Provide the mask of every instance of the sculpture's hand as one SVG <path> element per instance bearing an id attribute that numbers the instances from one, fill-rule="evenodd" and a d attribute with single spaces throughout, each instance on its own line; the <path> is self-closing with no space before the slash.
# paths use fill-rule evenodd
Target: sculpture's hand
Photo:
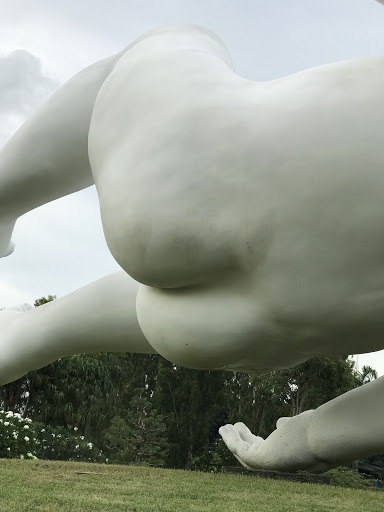
<path id="1" fill-rule="evenodd" d="M 280 418 L 277 422 L 275 431 L 266 439 L 253 435 L 243 423 L 237 423 L 233 425 L 226 425 L 220 428 L 219 432 L 227 446 L 243 466 L 249 469 L 257 469 L 286 471 L 307 470 L 315 472 L 324 472 L 333 465 L 319 460 L 311 453 L 307 439 L 308 427 L 315 411 L 310 410 L 292 418 Z"/>

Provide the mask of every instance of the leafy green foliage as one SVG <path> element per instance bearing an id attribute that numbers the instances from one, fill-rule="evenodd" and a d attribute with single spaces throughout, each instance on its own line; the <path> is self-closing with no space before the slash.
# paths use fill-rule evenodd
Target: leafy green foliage
<path id="1" fill-rule="evenodd" d="M 164 415 L 167 427 L 169 446 L 169 456 L 167 460 L 167 466 L 191 469 L 193 458 L 203 455 L 218 435 L 217 431 L 225 417 L 225 409 L 224 384 L 227 372 L 197 371 L 176 366 L 162 358 L 159 358 L 157 379 L 153 397 L 155 407 Z"/>
<path id="2" fill-rule="evenodd" d="M 365 384 L 377 379 L 378 375 L 376 370 L 369 366 L 363 366 L 362 370 L 360 371 L 356 371 L 355 374 L 356 387 L 358 387 Z"/>
<path id="3" fill-rule="evenodd" d="M 329 356 L 327 357 L 315 357 L 291 369 L 283 371 L 280 376 L 288 385 L 287 395 L 292 407 L 289 416 L 293 416 L 309 409 L 314 409 L 326 402 L 354 388 L 356 384 L 355 373 L 353 369 L 354 363 L 343 356 Z"/>
<path id="4" fill-rule="evenodd" d="M 46 297 L 42 297 L 38 299 L 36 299 L 34 303 L 34 307 L 38 307 L 54 300 L 57 298 L 56 295 L 49 295 Z"/>
<path id="5" fill-rule="evenodd" d="M 76 427 L 72 429 L 61 427 L 46 426 L 36 423 L 34 428 L 36 443 L 35 454 L 39 459 L 52 460 L 71 460 L 97 462 L 105 462 L 105 457 L 102 452 L 83 436 L 78 434 Z"/>
<path id="6" fill-rule="evenodd" d="M 218 438 L 213 442 L 212 446 L 208 446 L 204 452 L 192 459 L 192 470 L 209 472 L 214 473 L 221 473 L 222 467 L 225 466 L 235 466 L 239 464 L 237 460 L 232 453 L 228 449 L 222 439 Z"/>
<path id="7" fill-rule="evenodd" d="M 357 489 L 361 489 L 370 487 L 373 488 L 374 486 L 374 480 L 364 478 L 363 476 L 356 471 L 350 468 L 341 466 L 330 470 L 323 474 L 329 477 L 332 485 L 336 486 L 353 488 Z"/>
<path id="8" fill-rule="evenodd" d="M 37 442 L 34 431 L 31 427 L 31 420 L 26 418 L 22 418 L 20 414 L 9 411 L 0 411 L 0 458 L 34 458 L 37 446 Z"/>
<path id="9" fill-rule="evenodd" d="M 23 418 L 20 414 L 9 411 L 0 411 L 0 458 L 28 458 L 32 459 L 36 458 L 60 460 L 71 460 L 104 462 L 105 458 L 100 450 L 82 436 L 77 434 L 77 429 L 66 429 L 63 427 L 44 426 L 27 418 Z"/>
<path id="10" fill-rule="evenodd" d="M 164 465 L 165 459 L 167 453 L 166 426 L 163 420 L 163 416 L 157 414 L 153 408 L 151 402 L 144 396 L 138 394 L 131 402 L 129 408 L 125 414 L 125 419 L 116 416 L 112 421 L 111 425 L 105 434 L 105 439 L 111 462 L 120 463 L 131 463 L 159 465 Z"/>

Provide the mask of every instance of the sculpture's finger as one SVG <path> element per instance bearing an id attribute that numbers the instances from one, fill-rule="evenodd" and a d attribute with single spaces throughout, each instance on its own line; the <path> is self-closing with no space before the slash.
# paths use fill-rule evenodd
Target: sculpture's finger
<path id="1" fill-rule="evenodd" d="M 276 423 L 276 429 L 279 429 L 284 426 L 287 422 L 291 420 L 293 418 L 287 417 L 282 417 L 278 419 Z"/>
<path id="2" fill-rule="evenodd" d="M 219 433 L 223 439 L 229 450 L 236 456 L 243 458 L 242 456 L 249 450 L 250 446 L 248 442 L 242 440 L 239 433 L 235 427 L 231 424 L 227 424 L 219 429 Z"/>
<path id="3" fill-rule="evenodd" d="M 239 422 L 234 425 L 234 426 L 239 433 L 240 436 L 242 440 L 247 442 L 251 445 L 260 445 L 264 440 L 262 437 L 254 435 L 244 423 L 240 422 Z"/>

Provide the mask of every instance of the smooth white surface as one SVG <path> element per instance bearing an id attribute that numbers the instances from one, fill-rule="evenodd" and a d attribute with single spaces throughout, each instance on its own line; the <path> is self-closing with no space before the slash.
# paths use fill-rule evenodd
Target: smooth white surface
<path id="1" fill-rule="evenodd" d="M 321 64 L 372 55 L 384 54 L 384 39 L 382 35 L 384 11 L 378 2 L 365 0 L 289 0 L 256 0 L 243 8 L 234 0 L 219 4 L 214 0 L 196 0 L 192 2 L 116 0 L 111 10 L 107 3 L 90 0 L 58 2 L 14 0 L 2 6 L 0 21 L 2 48 L 0 58 L 0 146 L 13 133 L 25 118 L 30 116 L 45 96 L 66 79 L 93 62 L 118 51 L 145 31 L 161 24 L 185 21 L 209 27 L 222 37 L 229 48 L 239 75 L 252 80 L 270 80 Z M 49 293 L 60 297 L 119 268 L 108 251 L 102 231 L 95 188 L 91 187 L 34 210 L 19 218 L 14 238 L 17 248 L 14 254 L 0 263 L 0 308 L 26 301 L 33 303 L 35 299 Z M 359 364 L 371 364 L 380 375 L 384 374 L 384 353 L 380 351 L 359 358 Z M 22 48 L 13 54 L 6 53 Z"/>
<path id="2" fill-rule="evenodd" d="M 236 77 L 222 43 L 204 29 L 184 26 L 158 30 L 142 38 L 120 57 L 96 65 L 103 75 L 87 69 L 68 86 L 54 96 L 2 151 L 0 165 L 6 163 L 0 176 L 3 220 L 2 246 L 5 257 L 9 245 L 8 226 L 25 210 L 91 183 L 84 161 L 84 137 L 92 114 L 89 142 L 91 169 L 98 190 L 105 233 L 112 255 L 127 272 L 143 283 L 137 302 L 138 319 L 149 344 L 140 333 L 125 345 L 127 350 L 156 351 L 174 362 L 194 368 L 263 370 L 283 368 L 323 353 L 355 352 L 382 348 L 382 244 L 379 224 L 372 222 L 380 217 L 383 180 L 380 140 L 382 61 L 380 57 L 322 67 L 266 84 L 256 84 Z M 81 331 L 95 328 L 87 316 L 69 325 L 70 316 L 80 312 L 74 296 L 45 307 L 41 313 L 2 312 L 4 331 L 4 382 L 57 357 L 80 349 L 71 345 Z M 122 310 L 108 308 L 105 315 L 121 311 L 107 329 L 116 334 L 117 343 L 105 349 L 120 349 L 132 326 L 122 322 L 126 310 L 138 324 L 131 299 Z M 313 458 L 333 463 L 320 448 L 308 442 L 309 457 L 287 454 L 289 468 L 313 465 Z M 34 151 L 30 160 L 21 158 L 31 152 L 26 143 L 34 141 L 32 148 L 40 147 L 49 135 L 51 160 L 44 152 Z M 296 434 L 313 430 L 327 414 L 315 412 L 316 422 L 293 429 Z M 74 108 L 64 131 L 60 120 L 72 104 L 82 106 L 85 97 L 87 109 Z M 94 104 L 88 94 L 89 84 L 103 84 Z M 337 460 L 355 453 L 345 438 Z M 56 345 L 47 351 L 51 338 L 41 335 L 57 328 Z M 73 133 L 71 122 L 79 130 L 75 143 L 67 144 L 67 135 Z M 93 310 L 87 292 L 82 298 L 85 313 Z M 25 351 L 25 332 L 33 333 L 32 324 L 37 330 Z M 367 450 L 382 448 L 383 440 L 379 438 Z M 355 393 L 340 399 L 341 404 L 350 403 Z M 258 461 L 246 460 L 246 465 L 258 467 Z M 99 294 L 105 283 L 94 283 Z M 62 322 L 58 322 L 56 311 L 63 311 Z M 63 173 L 70 155 L 70 172 Z M 270 463 L 277 467 L 278 461 L 269 456 Z M 290 431 L 288 421 L 281 429 Z M 376 394 L 379 386 L 368 388 Z"/>
<path id="3" fill-rule="evenodd" d="M 116 0 L 112 9 L 104 2 L 90 0 L 58 2 L 15 0 L 3 5 L 0 27 L 2 46 L 0 60 L 0 145 L 13 134 L 24 118 L 30 116 L 51 89 L 91 63 L 117 52 L 143 32 L 161 24 L 187 21 L 211 28 L 225 41 L 236 64 L 236 72 L 243 77 L 258 81 L 281 77 L 314 66 L 364 56 L 384 54 L 384 40 L 382 33 L 384 11 L 378 2 L 365 0 L 312 0 L 308 3 L 301 0 L 256 0 L 242 9 L 236 0 L 227 0 L 218 7 L 216 0 L 198 0 L 187 2 L 147 0 L 140 2 L 133 0 Z M 60 297 L 84 285 L 118 269 L 105 244 L 99 220 L 96 192 L 93 187 L 48 204 L 19 218 L 14 240 L 18 248 L 12 257 L 2 261 L 0 272 L 0 308 L 20 302 L 32 302 L 37 298 L 50 293 Z M 381 373 L 380 354 L 375 354 L 370 363 Z M 20 48 L 15 55 L 25 54 L 24 64 L 7 53 Z M 36 63 L 36 72 L 31 71 L 31 61 Z"/>

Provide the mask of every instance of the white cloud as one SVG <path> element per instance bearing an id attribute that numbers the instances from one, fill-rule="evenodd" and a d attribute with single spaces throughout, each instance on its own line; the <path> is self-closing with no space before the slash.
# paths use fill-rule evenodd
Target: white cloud
<path id="1" fill-rule="evenodd" d="M 0 56 L 0 147 L 23 122 L 46 98 L 57 86 L 53 80 L 43 74 L 41 64 L 39 58 L 24 50 L 16 50 L 5 56 Z"/>

